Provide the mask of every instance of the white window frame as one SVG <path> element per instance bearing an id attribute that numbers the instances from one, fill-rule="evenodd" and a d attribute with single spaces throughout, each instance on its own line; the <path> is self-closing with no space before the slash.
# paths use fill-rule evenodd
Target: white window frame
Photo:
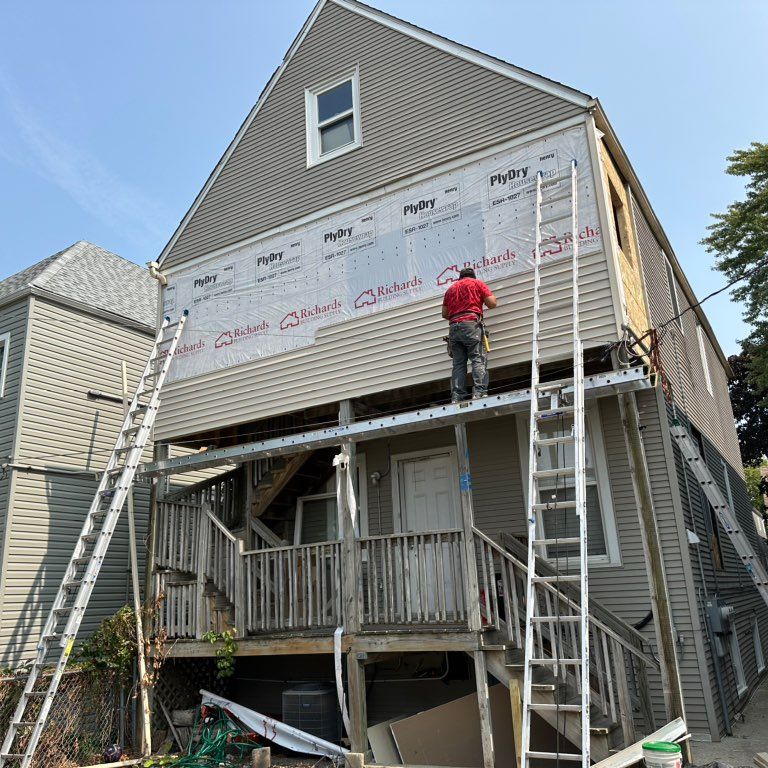
<path id="1" fill-rule="evenodd" d="M 752 627 L 753 643 L 756 660 L 757 671 L 759 675 L 764 671 L 766 666 L 759 629 L 759 624 L 757 616 L 753 614 Z"/>
<path id="2" fill-rule="evenodd" d="M 359 481 L 357 504 L 358 523 L 357 532 L 359 538 L 365 538 L 369 535 L 367 474 L 365 454 L 358 454 L 356 458 L 356 464 Z M 323 493 L 319 493 L 302 496 L 297 498 L 293 540 L 294 546 L 303 546 L 300 541 L 303 518 L 303 505 L 305 501 L 336 499 L 337 495 L 335 491 Z M 339 514 L 337 525 L 339 536 L 338 540 L 342 539 L 343 524 Z"/>
<path id="3" fill-rule="evenodd" d="M 5 389 L 6 377 L 10 352 L 10 332 L 0 334 L 0 399 L 5 395 Z"/>
<path id="4" fill-rule="evenodd" d="M 664 259 L 672 309 L 673 317 L 677 318 L 675 322 L 678 327 L 680 332 L 684 334 L 684 325 L 682 316 L 680 316 L 682 312 L 679 300 L 679 295 L 677 289 L 677 284 L 672 266 L 666 254 L 662 251 L 662 255 Z"/>
<path id="5" fill-rule="evenodd" d="M 737 691 L 737 696 L 741 696 L 748 690 L 737 633 L 737 626 L 734 618 L 731 623 L 731 631 L 729 639 L 729 648 Z"/>
<path id="6" fill-rule="evenodd" d="M 392 497 L 393 529 L 395 533 L 403 533 L 400 473 L 400 464 L 404 461 L 423 458 L 427 459 L 436 455 L 449 454 L 451 470 L 454 476 L 455 487 L 459 489 L 459 481 L 458 456 L 456 446 L 448 446 L 431 448 L 391 455 L 392 477 Z M 457 527 L 461 527 L 460 508 L 456 510 L 459 522 Z M 459 495 L 457 491 L 457 501 L 460 505 Z"/>
<path id="7" fill-rule="evenodd" d="M 594 463 L 595 477 L 605 539 L 606 551 L 605 555 L 588 555 L 588 563 L 589 567 L 616 567 L 621 565 L 621 555 L 615 516 L 613 507 L 607 459 L 600 417 L 596 407 L 590 403 L 585 410 L 585 425 Z M 529 451 L 528 440 L 530 416 L 526 413 L 517 415 L 517 430 L 519 453 L 523 483 L 523 495 L 526 508 L 528 508 L 528 490 L 527 486 Z M 542 518 L 538 515 L 537 525 L 542 525 Z M 554 562 L 556 558 L 548 558 L 548 562 Z M 539 530 L 539 535 L 543 536 L 543 531 Z"/>
<path id="8" fill-rule="evenodd" d="M 312 167 L 336 158 L 362 146 L 362 135 L 359 84 L 359 68 L 347 73 L 345 75 L 328 80 L 305 90 L 305 107 L 307 146 L 307 168 Z M 317 98 L 321 94 L 351 80 L 352 84 L 352 109 L 338 114 L 321 123 L 318 121 Z M 354 140 L 351 142 L 326 153 L 321 153 L 321 136 L 320 129 L 350 115 L 353 117 Z"/>
<path id="9" fill-rule="evenodd" d="M 698 343 L 701 359 L 705 383 L 707 390 L 711 396 L 713 394 L 713 389 L 709 365 L 706 348 L 706 342 L 704 333 L 701 324 L 697 322 L 696 326 Z"/>

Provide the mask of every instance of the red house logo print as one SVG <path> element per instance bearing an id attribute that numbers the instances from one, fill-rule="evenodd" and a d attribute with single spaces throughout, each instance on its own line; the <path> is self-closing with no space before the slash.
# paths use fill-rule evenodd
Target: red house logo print
<path id="1" fill-rule="evenodd" d="M 367 289 L 356 298 L 354 302 L 354 308 L 361 308 L 367 306 L 371 306 L 376 304 L 376 297 L 371 289 Z"/>
<path id="2" fill-rule="evenodd" d="M 291 311 L 281 320 L 280 325 L 281 330 L 298 326 L 300 321 L 298 315 L 296 311 Z"/>
<path id="3" fill-rule="evenodd" d="M 215 349 L 217 349 L 233 344 L 234 340 L 231 331 L 223 331 L 217 338 L 215 342 Z"/>
<path id="4" fill-rule="evenodd" d="M 436 281 L 438 286 L 442 286 L 458 280 L 459 275 L 459 271 L 456 265 L 451 265 L 441 272 Z"/>

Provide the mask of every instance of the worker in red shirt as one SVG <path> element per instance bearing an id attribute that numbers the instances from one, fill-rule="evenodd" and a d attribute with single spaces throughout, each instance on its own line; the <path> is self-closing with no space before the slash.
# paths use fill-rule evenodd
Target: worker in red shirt
<path id="1" fill-rule="evenodd" d="M 488 391 L 487 355 L 484 348 L 482 323 L 484 307 L 491 309 L 497 307 L 497 300 L 486 284 L 476 278 L 473 268 L 463 268 L 459 274 L 459 279 L 450 286 L 443 297 L 442 317 L 449 321 L 449 335 L 448 339 L 449 351 L 453 360 L 451 383 L 452 402 L 458 402 L 469 397 L 466 385 L 467 361 L 471 363 L 473 380 L 473 399 L 478 399 L 486 396 Z"/>

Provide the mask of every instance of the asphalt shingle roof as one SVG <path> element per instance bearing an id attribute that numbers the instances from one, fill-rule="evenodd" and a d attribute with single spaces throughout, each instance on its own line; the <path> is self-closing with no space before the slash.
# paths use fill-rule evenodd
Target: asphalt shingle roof
<path id="1" fill-rule="evenodd" d="M 76 301 L 84 305 L 111 313 L 151 327 L 156 323 L 158 284 L 149 274 L 147 270 L 113 253 L 86 241 L 79 242 L 0 282 L 0 302 L 4 303 L 14 297 L 36 289 Z"/>

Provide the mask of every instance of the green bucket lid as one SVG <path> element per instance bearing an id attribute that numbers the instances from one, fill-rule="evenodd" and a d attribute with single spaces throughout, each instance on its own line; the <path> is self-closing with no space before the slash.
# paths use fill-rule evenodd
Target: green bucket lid
<path id="1" fill-rule="evenodd" d="M 681 753 L 681 748 L 678 744 L 670 742 L 663 742 L 659 741 L 657 742 L 647 742 L 643 743 L 642 748 L 650 751 L 673 754 Z"/>

